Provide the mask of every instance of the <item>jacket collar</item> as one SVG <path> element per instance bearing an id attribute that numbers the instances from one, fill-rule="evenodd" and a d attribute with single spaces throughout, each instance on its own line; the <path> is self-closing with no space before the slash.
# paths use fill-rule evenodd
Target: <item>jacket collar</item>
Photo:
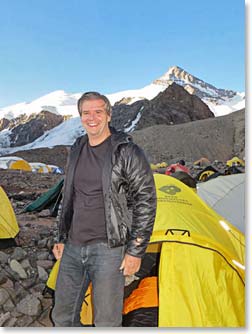
<path id="1" fill-rule="evenodd" d="M 114 127 L 110 127 L 111 135 L 111 142 L 113 147 L 117 146 L 123 143 L 127 143 L 131 141 L 132 141 L 132 137 L 126 133 L 125 133 L 121 131 L 117 131 Z"/>

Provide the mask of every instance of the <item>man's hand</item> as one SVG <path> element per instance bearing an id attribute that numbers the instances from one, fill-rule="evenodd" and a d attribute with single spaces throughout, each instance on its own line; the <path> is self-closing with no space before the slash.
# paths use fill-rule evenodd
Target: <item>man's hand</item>
<path id="1" fill-rule="evenodd" d="M 62 243 L 59 243 L 55 244 L 52 251 L 56 259 L 56 260 L 61 259 L 63 252 L 64 248 L 64 244 Z"/>
<path id="2" fill-rule="evenodd" d="M 123 276 L 132 275 L 139 271 L 141 264 L 141 258 L 135 257 L 128 254 L 125 254 L 125 256 L 121 264 L 120 269 L 121 270 L 123 270 Z"/>

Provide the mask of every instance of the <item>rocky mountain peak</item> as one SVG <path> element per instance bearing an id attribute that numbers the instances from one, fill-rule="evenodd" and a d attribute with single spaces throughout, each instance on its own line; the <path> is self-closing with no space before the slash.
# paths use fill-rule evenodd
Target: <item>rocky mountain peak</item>
<path id="1" fill-rule="evenodd" d="M 147 99 L 136 102 L 130 105 L 122 104 L 118 104 L 113 107 L 113 113 L 112 124 L 115 128 L 129 132 L 140 129 L 159 124 L 171 125 L 189 122 L 196 120 L 210 118 L 214 117 L 214 115 L 206 104 L 198 97 L 190 94 L 180 85 L 173 83 L 167 87 L 164 91 L 159 93 L 156 97 L 149 101 Z M 130 127 L 130 124 L 134 124 L 134 127 Z"/>
<path id="2" fill-rule="evenodd" d="M 167 80 L 171 80 L 175 82 L 182 80 L 186 82 L 191 83 L 195 82 L 197 80 L 201 80 L 197 78 L 196 78 L 192 75 L 186 71 L 182 68 L 178 66 L 173 66 L 171 67 L 170 67 L 167 73 L 165 73 L 164 77 L 167 77 Z"/>
<path id="3" fill-rule="evenodd" d="M 188 84 L 197 82 L 203 82 L 203 81 L 196 77 L 192 75 L 182 68 L 178 66 L 171 66 L 166 73 L 152 83 L 157 84 L 169 85 L 173 82 L 184 86 L 184 84 L 188 83 Z"/>
<path id="4" fill-rule="evenodd" d="M 159 85 L 168 87 L 170 85 L 175 82 L 177 84 L 184 87 L 190 94 L 196 95 L 202 99 L 206 99 L 213 102 L 221 100 L 225 101 L 225 99 L 233 98 L 236 94 L 236 92 L 231 90 L 219 89 L 212 85 L 203 81 L 195 76 L 192 75 L 188 72 L 182 68 L 178 66 L 171 66 L 166 73 L 159 78 L 153 81 L 153 83 Z"/>

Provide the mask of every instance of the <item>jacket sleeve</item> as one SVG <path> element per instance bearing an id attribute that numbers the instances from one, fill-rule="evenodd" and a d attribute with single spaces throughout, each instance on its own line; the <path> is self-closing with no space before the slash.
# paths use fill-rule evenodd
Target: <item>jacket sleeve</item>
<path id="1" fill-rule="evenodd" d="M 128 180 L 128 195 L 132 205 L 132 224 L 127 243 L 126 252 L 127 253 L 133 256 L 139 257 L 143 257 L 146 249 L 153 229 L 156 212 L 156 191 L 153 174 L 148 161 L 142 149 L 133 143 L 130 143 L 126 152 L 124 162 L 126 179 Z"/>

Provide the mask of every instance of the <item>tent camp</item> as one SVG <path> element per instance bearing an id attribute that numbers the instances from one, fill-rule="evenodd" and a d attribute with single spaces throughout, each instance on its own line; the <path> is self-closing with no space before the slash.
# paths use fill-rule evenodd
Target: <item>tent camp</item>
<path id="1" fill-rule="evenodd" d="M 197 184 L 197 192 L 200 197 L 210 206 L 217 212 L 224 217 L 240 230 L 241 232 L 245 233 L 245 173 L 241 173 L 239 174 L 235 174 L 223 176 L 220 176 L 215 179 L 210 180 L 206 182 Z"/>
<path id="2" fill-rule="evenodd" d="M 14 240 L 19 231 L 19 227 L 16 218 L 14 211 L 8 197 L 2 187 L 0 185 L 0 249 L 6 248 L 12 246 L 16 244 Z"/>
<path id="3" fill-rule="evenodd" d="M 157 193 L 157 212 L 153 232 L 140 271 L 139 284 L 125 299 L 123 314 L 124 326 L 131 326 L 144 327 L 148 326 L 171 327 L 240 327 L 245 326 L 245 272 L 244 259 L 245 255 L 244 236 L 240 231 L 212 209 L 191 189 L 183 183 L 172 177 L 159 174 L 154 175 Z M 92 319 L 84 321 L 83 314 L 93 314 L 89 311 L 92 304 L 84 301 L 81 316 L 81 321 L 86 324 L 92 323 Z M 49 278 L 51 282 L 56 280 L 57 270 L 52 270 Z M 153 271 L 153 267 L 157 267 L 157 274 Z M 134 317 L 134 312 L 138 312 L 138 318 Z M 150 280 L 145 279 L 149 277 L 155 277 Z M 141 290 L 136 293 L 137 289 Z"/>
<path id="4" fill-rule="evenodd" d="M 9 156 L 11 157 L 0 157 L 0 168 L 4 169 L 19 170 L 28 171 L 32 171 L 32 169 L 29 163 L 25 160 L 21 158 L 13 156 Z"/>

